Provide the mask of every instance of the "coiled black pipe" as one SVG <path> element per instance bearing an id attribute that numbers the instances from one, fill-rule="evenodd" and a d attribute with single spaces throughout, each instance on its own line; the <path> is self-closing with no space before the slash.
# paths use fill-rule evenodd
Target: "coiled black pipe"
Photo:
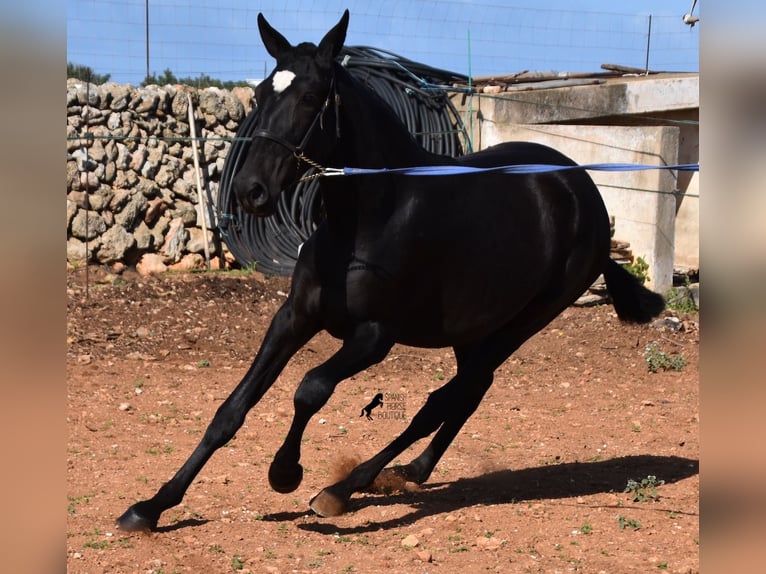
<path id="1" fill-rule="evenodd" d="M 257 107 L 240 125 L 223 167 L 216 205 L 221 236 L 239 265 L 245 268 L 254 264 L 258 270 L 268 275 L 290 275 L 297 259 L 299 246 L 306 241 L 323 217 L 318 179 L 305 180 L 281 194 L 275 214 L 266 218 L 259 218 L 242 211 L 232 190 L 232 181 L 245 159 L 258 114 Z M 367 47 L 344 47 L 338 59 L 355 78 L 375 92 L 392 107 L 398 116 L 423 147 L 431 152 L 456 157 L 463 153 L 460 136 L 466 137 L 465 127 L 445 89 L 438 87 L 468 81 L 465 76 L 421 64 L 383 50 Z M 313 167 L 307 174 L 314 172 Z"/>

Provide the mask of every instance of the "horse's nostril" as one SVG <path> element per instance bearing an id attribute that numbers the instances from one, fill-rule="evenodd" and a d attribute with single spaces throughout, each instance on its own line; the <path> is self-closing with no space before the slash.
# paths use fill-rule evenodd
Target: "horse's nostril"
<path id="1" fill-rule="evenodd" d="M 255 182 L 251 190 L 251 197 L 253 202 L 256 207 L 260 207 L 266 204 L 269 199 L 269 195 L 267 191 L 265 186 L 259 182 Z"/>

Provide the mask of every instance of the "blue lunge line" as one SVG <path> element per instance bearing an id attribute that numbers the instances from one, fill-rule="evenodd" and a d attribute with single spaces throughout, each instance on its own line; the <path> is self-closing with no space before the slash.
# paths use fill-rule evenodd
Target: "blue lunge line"
<path id="1" fill-rule="evenodd" d="M 356 168 L 346 167 L 341 170 L 333 169 L 326 170 L 322 175 L 344 175 L 395 174 L 418 176 L 456 175 L 489 172 L 498 172 L 510 174 L 524 174 L 576 170 L 613 171 L 618 172 L 652 170 L 656 169 L 686 171 L 699 171 L 699 163 L 668 165 L 657 165 L 622 163 L 604 163 L 602 164 L 588 164 L 567 166 L 543 164 L 525 164 L 490 167 L 477 167 L 461 165 L 446 165 L 420 166 L 397 168 Z"/>

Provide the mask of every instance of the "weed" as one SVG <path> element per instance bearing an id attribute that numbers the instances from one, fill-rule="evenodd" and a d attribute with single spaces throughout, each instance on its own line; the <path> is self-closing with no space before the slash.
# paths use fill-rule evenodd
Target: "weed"
<path id="1" fill-rule="evenodd" d="M 624 493 L 629 493 L 633 502 L 641 502 L 658 501 L 660 497 L 657 493 L 657 487 L 664 484 L 664 480 L 659 480 L 653 475 L 649 475 L 638 482 L 632 479 L 628 480 Z"/>
<path id="2" fill-rule="evenodd" d="M 95 496 L 91 494 L 85 494 L 87 495 L 73 496 L 68 496 L 69 503 L 67 509 L 68 514 L 73 515 L 76 513 L 76 509 L 77 505 L 83 502 L 87 504 L 92 496 Z"/>
<path id="3" fill-rule="evenodd" d="M 644 355 L 649 372 L 657 372 L 661 370 L 665 371 L 669 370 L 678 371 L 682 370 L 687 364 L 686 359 L 681 354 L 672 356 L 659 349 L 659 345 L 655 340 L 645 347 L 645 351 Z"/>
<path id="4" fill-rule="evenodd" d="M 667 570 L 668 568 L 668 562 L 666 561 L 658 564 L 657 567 L 658 569 Z"/>
<path id="5" fill-rule="evenodd" d="M 592 525 L 589 523 L 585 522 L 580 526 L 579 530 L 582 534 L 587 535 L 588 535 L 592 534 L 593 528 L 592 530 Z"/>
<path id="6" fill-rule="evenodd" d="M 224 550 L 222 546 L 218 544 L 211 544 L 208 549 L 210 552 L 219 553 L 224 553 Z"/>
<path id="7" fill-rule="evenodd" d="M 198 362 L 197 365 L 200 368 L 206 368 L 211 366 L 211 361 L 208 359 L 203 359 Z"/>
<path id="8" fill-rule="evenodd" d="M 641 284 L 645 284 L 649 277 L 648 273 L 649 265 L 643 258 L 639 256 L 635 259 L 633 263 L 628 264 L 624 265 L 624 268 L 633 275 L 639 280 Z"/>
<path id="9" fill-rule="evenodd" d="M 628 518 L 622 515 L 617 515 L 618 525 L 621 530 L 629 529 L 633 530 L 637 530 L 641 528 L 641 525 L 639 521 L 634 519 Z"/>
<path id="10" fill-rule="evenodd" d="M 678 288 L 674 287 L 668 290 L 665 295 L 666 305 L 667 308 L 680 313 L 694 313 L 698 311 L 698 309 L 690 290 L 688 287 L 688 279 L 687 282 L 687 286 Z"/>
<path id="11" fill-rule="evenodd" d="M 237 554 L 235 554 L 232 558 L 231 563 L 233 571 L 234 570 L 242 570 L 244 567 L 244 563 L 241 556 Z"/>

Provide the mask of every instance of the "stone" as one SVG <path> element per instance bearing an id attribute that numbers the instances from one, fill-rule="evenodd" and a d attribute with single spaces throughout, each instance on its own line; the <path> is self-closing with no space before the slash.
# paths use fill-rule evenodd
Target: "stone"
<path id="1" fill-rule="evenodd" d="M 154 244 L 154 238 L 147 224 L 142 220 L 133 232 L 133 236 L 135 240 L 135 246 L 142 251 L 150 250 Z"/>
<path id="2" fill-rule="evenodd" d="M 115 214 L 115 221 L 127 229 L 132 230 L 143 218 L 144 213 L 148 207 L 148 202 L 144 195 L 139 193 L 134 193 L 129 201 L 121 211 Z"/>
<path id="3" fill-rule="evenodd" d="M 419 545 L 419 540 L 416 536 L 412 535 L 407 535 L 401 542 L 402 547 L 408 547 L 413 548 Z"/>
<path id="4" fill-rule="evenodd" d="M 155 224 L 151 229 L 151 233 L 153 238 L 155 247 L 158 248 L 162 246 L 164 242 L 165 235 L 170 225 L 170 218 L 166 215 L 164 215 L 159 218 Z"/>
<path id="5" fill-rule="evenodd" d="M 189 238 L 186 245 L 186 249 L 191 253 L 204 253 L 204 240 L 205 236 L 202 229 L 195 227 L 188 228 L 189 234 Z M 208 228 L 207 235 L 208 248 L 211 255 L 214 253 L 215 248 L 214 247 L 213 234 Z"/>
<path id="6" fill-rule="evenodd" d="M 168 261 L 177 262 L 182 258 L 185 244 L 188 237 L 188 233 L 185 228 L 183 220 L 177 216 L 171 222 L 168 230 L 165 236 L 162 251 Z"/>
<path id="7" fill-rule="evenodd" d="M 114 83 L 110 83 L 108 84 L 112 98 L 109 106 L 112 111 L 119 112 L 123 112 L 128 108 L 132 86 Z"/>
<path id="8" fill-rule="evenodd" d="M 172 187 L 173 193 L 176 197 L 187 200 L 191 200 L 195 188 L 194 184 L 189 182 L 184 179 L 176 179 Z"/>
<path id="9" fill-rule="evenodd" d="M 158 197 L 150 200 L 143 220 L 145 224 L 150 226 L 155 223 L 160 216 L 167 210 L 168 204 L 160 197 Z"/>
<path id="10" fill-rule="evenodd" d="M 112 198 L 109 205 L 109 209 L 113 211 L 119 211 L 126 205 L 129 200 L 131 196 L 131 191 L 127 189 L 114 189 L 113 192 Z"/>
<path id="11" fill-rule="evenodd" d="M 74 237 L 70 237 L 67 241 L 66 247 L 67 257 L 67 262 L 76 265 L 81 265 L 92 261 L 94 253 L 100 244 L 100 240 L 98 239 L 87 243 L 87 251 L 86 248 L 86 243 Z"/>
<path id="12" fill-rule="evenodd" d="M 66 224 L 67 230 L 69 230 L 72 221 L 78 209 L 78 205 L 73 201 L 67 198 L 66 205 L 67 203 Z"/>
<path id="13" fill-rule="evenodd" d="M 163 273 L 167 271 L 167 267 L 164 263 L 161 255 L 154 253 L 145 253 L 135 267 L 141 275 L 146 276 L 154 274 Z"/>
<path id="14" fill-rule="evenodd" d="M 170 165 L 161 165 L 154 179 L 157 184 L 161 187 L 168 187 L 169 184 L 177 179 L 178 173 L 174 166 Z"/>
<path id="15" fill-rule="evenodd" d="M 79 239 L 93 239 L 106 231 L 106 224 L 102 217 L 95 211 L 87 211 L 81 208 L 72 219 L 71 230 L 73 236 Z"/>
<path id="16" fill-rule="evenodd" d="M 189 253 L 184 255 L 179 262 L 169 266 L 169 269 L 176 271 L 186 271 L 201 270 L 206 268 L 204 257 L 197 253 Z"/>
<path id="17" fill-rule="evenodd" d="M 131 159 L 129 165 L 130 169 L 137 172 L 141 171 L 148 154 L 148 151 L 144 145 L 140 144 L 138 148 L 131 154 Z"/>
<path id="18" fill-rule="evenodd" d="M 194 205 L 185 201 L 184 202 L 178 201 L 176 204 L 176 209 L 172 213 L 174 217 L 180 217 L 186 227 L 197 225 L 197 211 Z"/>
<path id="19" fill-rule="evenodd" d="M 136 242 L 134 237 L 125 228 L 120 225 L 114 225 L 101 236 L 102 243 L 97 255 L 97 260 L 102 263 L 112 263 L 122 259 L 127 251 L 134 246 Z"/>
<path id="20" fill-rule="evenodd" d="M 430 551 L 426 550 L 421 550 L 423 551 L 418 551 L 416 555 L 420 560 L 427 563 L 431 563 L 433 559 L 432 554 Z"/>

